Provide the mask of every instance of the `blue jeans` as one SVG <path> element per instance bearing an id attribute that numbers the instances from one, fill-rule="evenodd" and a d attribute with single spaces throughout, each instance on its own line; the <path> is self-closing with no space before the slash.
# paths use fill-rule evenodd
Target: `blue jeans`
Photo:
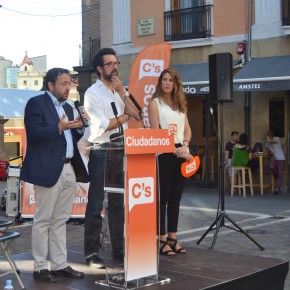
<path id="1" fill-rule="evenodd" d="M 88 256 L 95 253 L 99 253 L 100 243 L 100 236 L 102 228 L 102 218 L 101 213 L 103 208 L 104 194 L 104 184 L 105 172 L 112 172 L 112 168 L 116 168 L 117 160 L 122 160 L 124 154 L 124 150 L 113 150 L 113 155 L 111 150 L 91 150 L 89 160 L 88 167 L 90 180 L 90 184 L 88 194 L 88 202 L 85 215 L 84 254 Z M 108 213 L 110 232 L 113 254 L 119 254 L 123 252 L 123 237 L 124 215 L 124 197 L 120 194 L 108 194 Z M 123 177 L 121 186 L 123 187 Z M 110 155 L 106 153 L 110 151 Z"/>

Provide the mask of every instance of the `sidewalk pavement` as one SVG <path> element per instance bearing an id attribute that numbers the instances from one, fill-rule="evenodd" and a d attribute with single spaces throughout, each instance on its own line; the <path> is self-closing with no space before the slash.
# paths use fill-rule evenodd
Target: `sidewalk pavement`
<path id="1" fill-rule="evenodd" d="M 275 195 L 266 192 L 263 197 L 256 191 L 254 197 L 230 196 L 228 192 L 224 192 L 224 207 L 226 214 L 254 239 L 261 246 L 266 249 L 263 251 L 245 235 L 230 228 L 223 226 L 219 230 L 213 251 L 227 252 L 255 256 L 270 257 L 289 261 L 290 255 L 290 233 L 289 229 L 290 215 L 290 193 L 283 193 Z M 180 214 L 178 238 L 184 247 L 199 247 L 205 249 L 209 248 L 212 244 L 212 237 L 215 231 L 211 231 L 198 245 L 196 243 L 215 220 L 216 217 L 220 194 L 217 188 L 203 188 L 188 186 L 185 190 L 181 203 Z M 31 251 L 31 229 L 32 221 L 27 220 L 15 225 L 14 230 L 21 233 L 21 238 L 17 239 L 12 248 L 13 253 L 23 253 Z M 67 240 L 68 246 L 82 244 L 84 229 L 83 225 L 77 221 L 71 220 L 67 226 Z M 290 290 L 290 278 L 288 274 L 285 284 L 285 290 Z M 0 181 L 0 194 L 6 185 L 6 182 Z M 0 219 L 12 219 L 5 216 L 5 212 L 0 211 Z M 224 224 L 236 228 L 226 220 Z"/>

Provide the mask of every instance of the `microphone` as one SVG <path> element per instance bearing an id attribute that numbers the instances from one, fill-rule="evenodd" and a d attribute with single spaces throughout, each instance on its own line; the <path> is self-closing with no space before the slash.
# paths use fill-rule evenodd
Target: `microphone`
<path id="1" fill-rule="evenodd" d="M 142 108 L 140 106 L 136 100 L 131 93 L 129 96 L 130 99 L 133 103 L 139 112 L 139 115 L 145 129 L 146 129 L 146 127 L 144 123 L 142 114 L 143 114 Z"/>
<path id="2" fill-rule="evenodd" d="M 117 118 L 118 112 L 116 107 L 115 102 L 111 102 L 111 106 L 113 111 L 114 116 Z M 119 124 L 119 119 L 118 122 Z"/>
<path id="3" fill-rule="evenodd" d="M 81 107 L 82 107 L 79 101 L 75 101 L 74 103 L 75 107 L 77 110 L 79 114 L 81 120 L 84 126 L 87 127 L 89 126 L 88 119 L 87 121 L 84 117 L 83 119 L 82 113 L 84 112 L 81 111 Z"/>
<path id="4" fill-rule="evenodd" d="M 129 96 L 130 99 L 133 103 L 139 112 L 140 113 L 138 114 L 143 113 L 142 110 L 142 109 L 136 100 L 131 93 Z"/>
<path id="5" fill-rule="evenodd" d="M 110 136 L 110 140 L 112 141 L 116 141 L 114 140 L 121 138 L 119 137 L 123 137 L 124 134 L 122 124 L 121 124 L 117 115 L 118 115 L 118 112 L 116 107 L 115 102 L 111 102 L 111 106 L 113 111 L 113 113 L 117 121 L 117 125 L 118 125 L 119 132 L 111 134 Z"/>

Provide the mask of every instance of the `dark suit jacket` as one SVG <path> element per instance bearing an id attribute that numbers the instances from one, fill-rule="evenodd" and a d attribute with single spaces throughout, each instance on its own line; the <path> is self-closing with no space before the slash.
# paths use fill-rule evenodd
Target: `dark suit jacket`
<path id="1" fill-rule="evenodd" d="M 50 96 L 46 93 L 32 98 L 30 98 L 25 108 L 25 112 L 24 121 L 26 130 L 27 142 L 27 148 L 25 158 L 22 167 L 20 179 L 35 185 L 46 187 L 51 187 L 55 185 L 59 178 L 64 166 L 64 159 L 66 156 L 66 142 L 64 134 L 60 134 L 58 129 L 59 117 Z M 74 151 L 74 156 L 71 162 L 76 173 L 77 181 L 85 182 L 89 181 L 88 175 L 77 146 L 77 142 L 84 135 L 73 129 L 71 131 L 73 139 Z M 72 107 L 66 103 L 63 107 L 69 120 L 73 120 L 74 119 Z"/>

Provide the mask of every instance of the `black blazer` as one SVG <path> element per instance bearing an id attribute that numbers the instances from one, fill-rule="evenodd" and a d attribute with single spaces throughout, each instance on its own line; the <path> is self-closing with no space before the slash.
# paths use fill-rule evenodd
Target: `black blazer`
<path id="1" fill-rule="evenodd" d="M 66 142 L 63 132 L 61 135 L 58 129 L 59 117 L 52 101 L 48 93 L 43 93 L 45 94 L 30 98 L 25 108 L 25 114 L 24 118 L 27 140 L 27 148 L 25 158 L 22 167 L 20 179 L 35 185 L 46 187 L 51 187 L 55 185 L 58 180 L 63 169 L 66 152 Z M 71 162 L 76 174 L 77 181 L 84 182 L 88 182 L 89 180 L 88 174 L 82 160 L 81 156 L 77 147 L 77 143 L 83 134 L 73 128 L 71 131 L 73 139 L 74 151 L 74 155 Z M 72 107 L 66 103 L 63 107 L 70 121 L 74 119 Z"/>

